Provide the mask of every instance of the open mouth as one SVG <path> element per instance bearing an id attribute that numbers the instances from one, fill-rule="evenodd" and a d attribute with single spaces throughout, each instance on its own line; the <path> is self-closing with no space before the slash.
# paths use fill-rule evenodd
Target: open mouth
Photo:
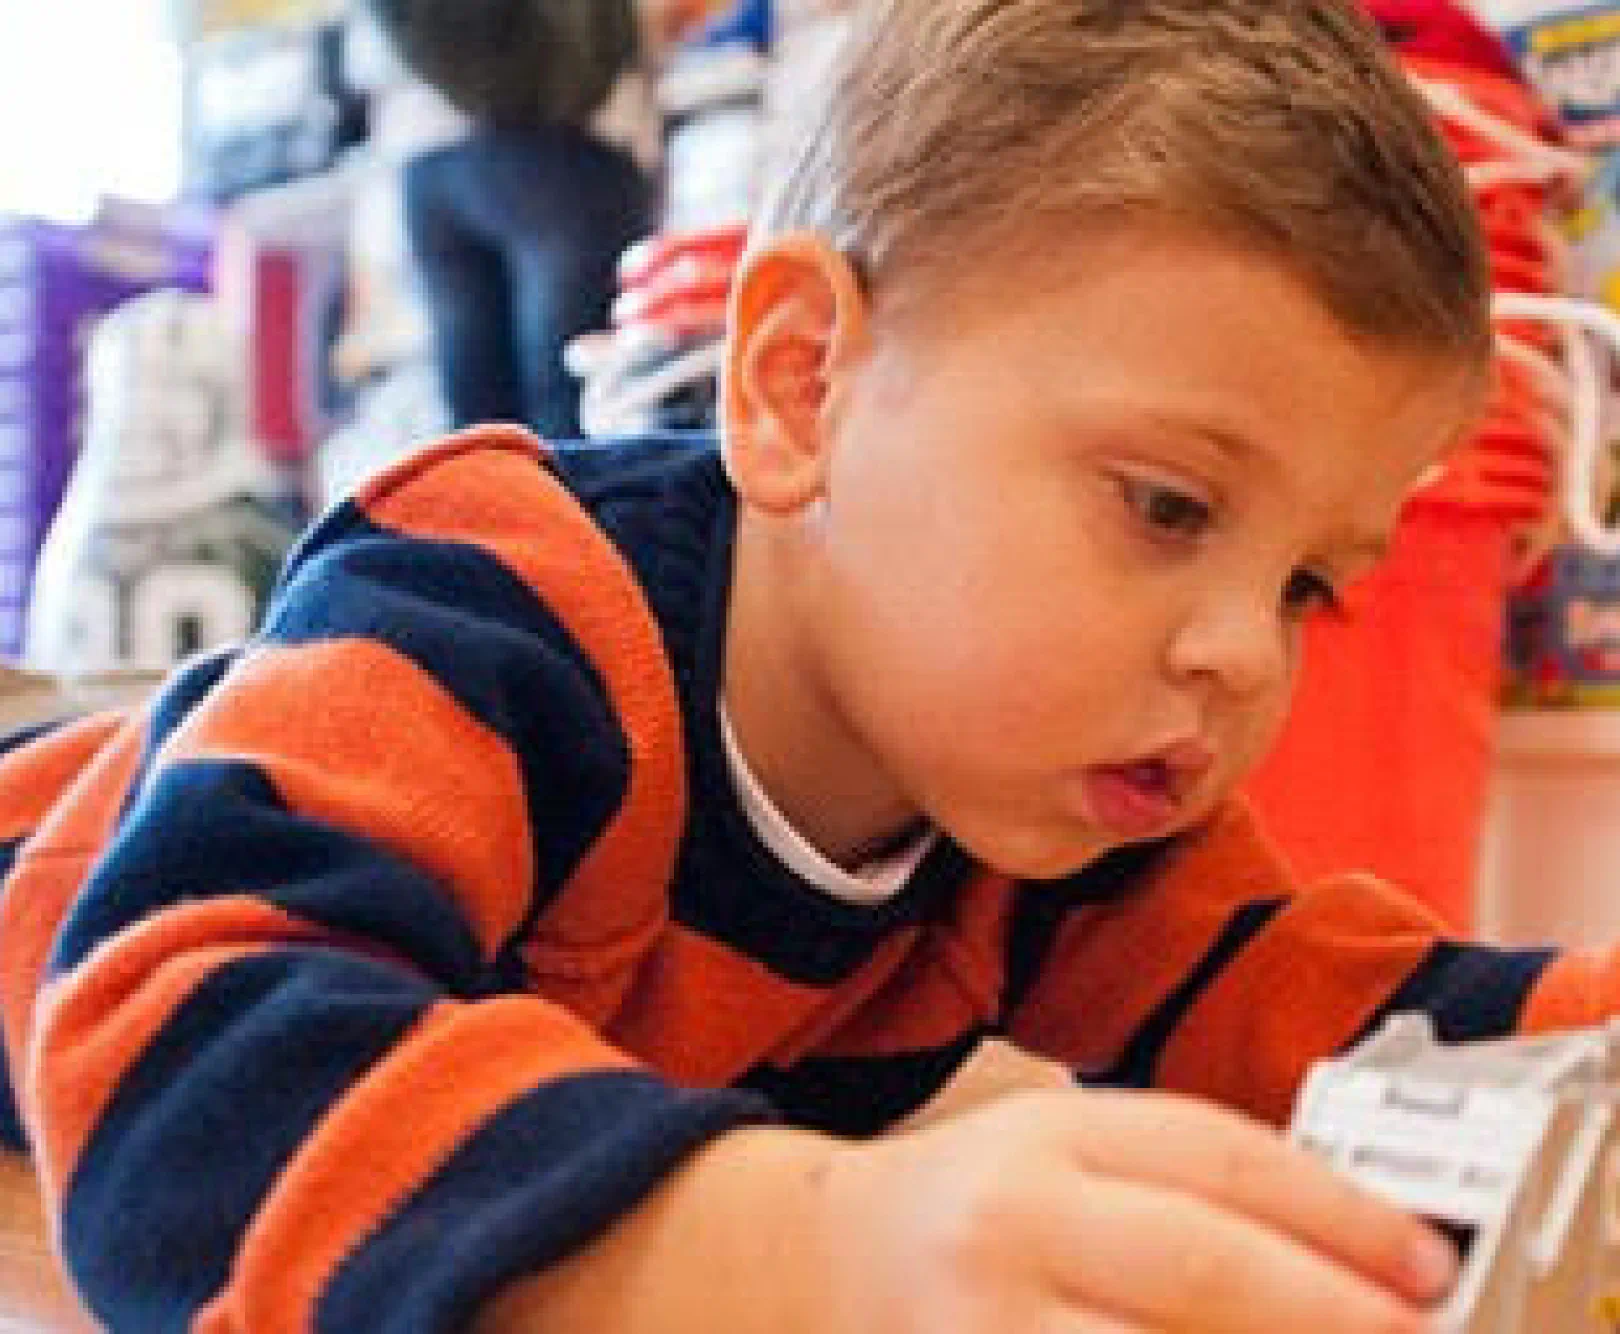
<path id="1" fill-rule="evenodd" d="M 1209 750 L 1200 743 L 1183 743 L 1124 764 L 1096 766 L 1086 771 L 1085 784 L 1087 803 L 1094 821 L 1125 839 L 1143 839 L 1171 831 L 1214 759 Z"/>

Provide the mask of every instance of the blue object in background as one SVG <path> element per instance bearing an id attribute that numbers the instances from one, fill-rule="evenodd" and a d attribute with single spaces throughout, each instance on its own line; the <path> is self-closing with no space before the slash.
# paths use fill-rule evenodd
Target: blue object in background
<path id="1" fill-rule="evenodd" d="M 1505 702 L 1511 707 L 1620 707 L 1620 560 L 1606 558 L 1575 546 L 1563 546 L 1551 550 L 1508 600 Z"/>
<path id="2" fill-rule="evenodd" d="M 734 44 L 749 45 L 762 52 L 769 51 L 773 39 L 774 25 L 770 0 L 737 0 L 736 4 L 709 24 L 692 39 L 691 45 L 714 46 Z"/>

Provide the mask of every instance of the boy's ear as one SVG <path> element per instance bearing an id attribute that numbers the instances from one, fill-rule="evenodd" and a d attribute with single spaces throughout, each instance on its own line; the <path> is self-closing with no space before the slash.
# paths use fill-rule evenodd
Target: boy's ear
<path id="1" fill-rule="evenodd" d="M 849 260 L 817 237 L 797 234 L 771 241 L 746 257 L 733 283 L 722 393 L 723 432 L 727 469 L 740 496 L 755 507 L 773 513 L 789 513 L 817 498 L 822 492 L 830 432 L 828 413 L 838 376 L 859 358 L 867 339 L 867 301 Z"/>

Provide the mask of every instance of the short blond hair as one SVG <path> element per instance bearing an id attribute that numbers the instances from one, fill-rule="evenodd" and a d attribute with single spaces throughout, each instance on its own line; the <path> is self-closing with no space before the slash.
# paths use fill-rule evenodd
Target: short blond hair
<path id="1" fill-rule="evenodd" d="M 757 229 L 760 236 L 812 229 L 843 250 L 874 283 L 919 274 L 934 283 L 994 263 L 993 254 L 1060 249 L 1064 229 L 1150 218 L 1181 224 L 1279 260 L 1304 281 L 1349 332 L 1383 343 L 1460 359 L 1483 377 L 1491 355 L 1488 258 L 1462 172 L 1374 26 L 1351 0 L 862 0 L 830 77 L 820 87 Z"/>

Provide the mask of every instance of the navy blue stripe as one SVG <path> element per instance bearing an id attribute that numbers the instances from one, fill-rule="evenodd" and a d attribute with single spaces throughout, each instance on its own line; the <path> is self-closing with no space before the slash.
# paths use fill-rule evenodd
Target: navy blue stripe
<path id="1" fill-rule="evenodd" d="M 822 1058 L 803 1060 L 784 1070 L 770 1066 L 755 1067 L 739 1083 L 764 1095 L 787 1123 L 845 1137 L 869 1137 L 880 1133 L 925 1104 L 947 1082 L 992 1029 L 979 1026 L 951 1042 L 934 1048 L 874 1057 Z"/>
<path id="2" fill-rule="evenodd" d="M 476 721 L 507 741 L 521 770 L 534 837 L 536 884 L 540 892 L 529 920 L 515 934 L 522 937 L 548 900 L 543 895 L 558 891 L 621 804 L 628 782 L 628 748 L 601 679 L 564 628 L 530 588 L 486 552 L 472 545 L 411 538 L 378 527 L 350 503 L 322 525 L 342 540 L 322 551 L 304 550 L 295 577 L 267 612 L 261 636 L 272 642 L 297 645 L 355 637 L 386 645 L 431 675 Z"/>
<path id="3" fill-rule="evenodd" d="M 401 1208 L 339 1267 L 318 1305 L 315 1328 L 335 1334 L 409 1334 L 465 1328 L 482 1304 L 509 1281 L 559 1261 L 634 1206 L 692 1150 L 739 1123 L 766 1119 L 769 1111 L 759 1099 L 733 1091 L 682 1091 L 640 1072 L 586 1073 L 550 1082 L 492 1117 Z"/>
<path id="4" fill-rule="evenodd" d="M 0 1052 L 0 1147 L 21 1151 L 27 1147 L 27 1140 L 9 1074 L 9 1063 Z M 11 840 L 0 841 L 0 888 L 15 864 L 17 853 L 27 836 L 22 836 Z M 5 943 L 0 939 L 0 949 Z"/>
<path id="5" fill-rule="evenodd" d="M 719 439 L 713 431 L 662 430 L 604 443 L 600 440 L 552 443 L 546 463 L 560 482 L 600 519 L 611 535 L 615 527 L 601 511 L 625 500 L 638 500 L 670 492 L 684 484 L 694 465 L 705 468 L 720 459 Z M 624 543 L 630 551 L 647 551 L 651 543 L 639 536 Z M 646 506 L 631 505 L 627 512 L 645 512 Z"/>
<path id="6" fill-rule="evenodd" d="M 1061 926 L 1072 908 L 1066 896 L 1056 893 L 1048 885 L 1020 886 L 1007 933 L 1005 978 L 1000 1005 L 1003 1029 L 1010 1029 L 1016 1020 L 1016 1014 L 1037 982 Z"/>
<path id="7" fill-rule="evenodd" d="M 126 816 L 137 799 L 155 760 L 156 751 L 171 737 L 225 675 L 239 656 L 240 649 L 231 647 L 191 659 L 168 677 L 152 702 L 140 763 L 127 792 L 123 812 Z"/>
<path id="8" fill-rule="evenodd" d="M 240 648 L 232 647 L 191 659 L 171 674 L 153 701 L 149 720 L 144 761 L 149 764 L 154 751 L 168 740 L 195 708 L 227 673 L 240 655 Z"/>
<path id="9" fill-rule="evenodd" d="M 843 903 L 797 879 L 761 846 L 730 794 L 701 798 L 693 807 L 677 871 L 671 910 L 678 924 L 752 960 L 779 977 L 799 986 L 832 987 L 858 972 L 885 938 L 942 908 L 972 870 L 966 856 L 944 839 L 930 852 L 900 895 L 873 906 Z"/>
<path id="10" fill-rule="evenodd" d="M 1504 949 L 1439 941 L 1347 1045 L 1351 1046 L 1376 1030 L 1391 1014 L 1418 1010 L 1430 1016 L 1438 1039 L 1449 1042 L 1500 1037 L 1513 1033 L 1528 995 L 1558 952 L 1552 949 Z"/>
<path id="11" fill-rule="evenodd" d="M 1160 1057 L 1171 1036 L 1199 998 L 1238 954 L 1271 922 L 1289 901 L 1283 897 L 1248 902 L 1236 911 L 1206 954 L 1137 1029 L 1112 1066 L 1102 1072 L 1084 1074 L 1085 1083 L 1140 1088 L 1151 1087 L 1154 1081 Z"/>
<path id="12" fill-rule="evenodd" d="M 1115 901 L 1128 894 L 1140 891 L 1146 880 L 1176 844 L 1175 839 L 1118 848 L 1076 874 L 1059 881 L 1021 883 L 1008 928 L 1005 979 L 1001 1001 L 1003 1026 L 1010 1028 L 1016 1019 L 1015 1015 L 1037 983 L 1062 923 L 1071 912 L 1088 906 Z"/>
<path id="13" fill-rule="evenodd" d="M 59 730 L 74 720 L 70 718 L 59 717 L 29 725 L 12 731 L 0 736 L 0 756 L 6 755 Z"/>
<path id="14" fill-rule="evenodd" d="M 223 1285 L 244 1232 L 279 1173 L 340 1095 L 406 1035 L 436 996 L 424 984 L 398 969 L 329 951 L 285 950 L 232 962 L 211 975 L 179 1008 L 119 1084 L 71 1177 L 62 1214 L 66 1261 L 95 1314 L 113 1330 L 179 1331 Z"/>
<path id="15" fill-rule="evenodd" d="M 475 994 L 489 985 L 486 962 L 468 923 L 437 881 L 381 845 L 287 811 L 263 773 L 245 763 L 208 760 L 167 764 L 153 775 L 109 849 L 95 869 L 58 936 L 49 964 L 56 975 L 77 966 L 98 944 L 146 916 L 180 903 L 228 894 L 256 896 L 301 919 L 402 954 L 457 995 Z"/>

